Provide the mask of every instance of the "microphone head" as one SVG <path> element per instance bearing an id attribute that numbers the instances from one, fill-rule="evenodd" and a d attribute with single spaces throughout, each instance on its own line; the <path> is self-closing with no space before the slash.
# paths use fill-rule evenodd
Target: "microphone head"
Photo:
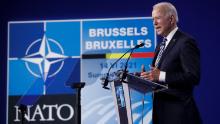
<path id="1" fill-rule="evenodd" d="M 142 43 L 139 44 L 140 47 L 144 46 L 146 44 L 142 42 Z"/>
<path id="2" fill-rule="evenodd" d="M 143 43 L 139 43 L 141 44 L 135 46 L 135 48 L 139 48 L 144 46 L 146 44 L 142 42 Z"/>

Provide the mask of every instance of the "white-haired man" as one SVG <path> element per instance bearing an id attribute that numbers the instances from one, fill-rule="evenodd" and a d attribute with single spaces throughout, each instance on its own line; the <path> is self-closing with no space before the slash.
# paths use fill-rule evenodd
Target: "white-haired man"
<path id="1" fill-rule="evenodd" d="M 200 117 L 199 113 L 193 98 L 193 90 L 195 85 L 199 84 L 200 78 L 200 52 L 196 44 L 194 39 L 190 36 L 182 32 L 177 26 L 178 19 L 178 15 L 175 7 L 170 3 L 166 2 L 162 2 L 153 6 L 152 16 L 154 25 L 156 32 L 159 36 L 162 36 L 164 40 L 157 47 L 155 51 L 155 56 L 152 62 L 152 66 L 150 71 L 141 73 L 142 77 L 147 79 L 153 81 L 166 85 L 168 85 L 169 89 L 158 93 L 154 93 L 153 104 L 153 124 L 198 124 L 202 123 Z"/>

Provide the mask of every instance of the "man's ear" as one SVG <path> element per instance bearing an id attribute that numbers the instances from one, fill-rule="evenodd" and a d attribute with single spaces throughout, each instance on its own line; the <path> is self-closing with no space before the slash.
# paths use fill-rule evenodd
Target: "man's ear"
<path id="1" fill-rule="evenodd" d="M 171 15 L 170 18 L 170 23 L 173 24 L 175 23 L 175 19 L 174 15 Z"/>

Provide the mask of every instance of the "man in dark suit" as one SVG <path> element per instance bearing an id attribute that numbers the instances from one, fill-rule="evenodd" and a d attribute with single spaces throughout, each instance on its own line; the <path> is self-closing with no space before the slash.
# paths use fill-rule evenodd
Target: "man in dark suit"
<path id="1" fill-rule="evenodd" d="M 140 76 L 149 80 L 157 82 L 168 86 L 168 90 L 163 91 L 159 92 L 153 94 L 153 124 L 200 124 L 201 121 L 198 110 L 194 101 L 193 96 L 193 92 L 194 86 L 198 84 L 200 80 L 200 53 L 194 39 L 190 36 L 182 32 L 177 26 L 178 19 L 178 15 L 175 7 L 170 3 L 166 2 L 162 2 L 154 5 L 152 13 L 153 21 L 157 34 L 161 36 L 165 39 L 162 43 L 158 45 L 155 51 L 155 56 L 153 60 L 151 70 L 148 72 L 142 72 Z"/>

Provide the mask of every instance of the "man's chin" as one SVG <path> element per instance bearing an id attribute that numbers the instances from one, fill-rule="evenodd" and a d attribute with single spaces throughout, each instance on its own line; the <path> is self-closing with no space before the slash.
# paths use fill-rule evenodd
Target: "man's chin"
<path id="1" fill-rule="evenodd" d="M 157 33 L 156 31 L 157 35 L 161 35 L 163 33 L 161 32 L 158 31 Z"/>
<path id="2" fill-rule="evenodd" d="M 164 32 L 162 31 L 156 31 L 157 35 L 164 36 Z"/>

